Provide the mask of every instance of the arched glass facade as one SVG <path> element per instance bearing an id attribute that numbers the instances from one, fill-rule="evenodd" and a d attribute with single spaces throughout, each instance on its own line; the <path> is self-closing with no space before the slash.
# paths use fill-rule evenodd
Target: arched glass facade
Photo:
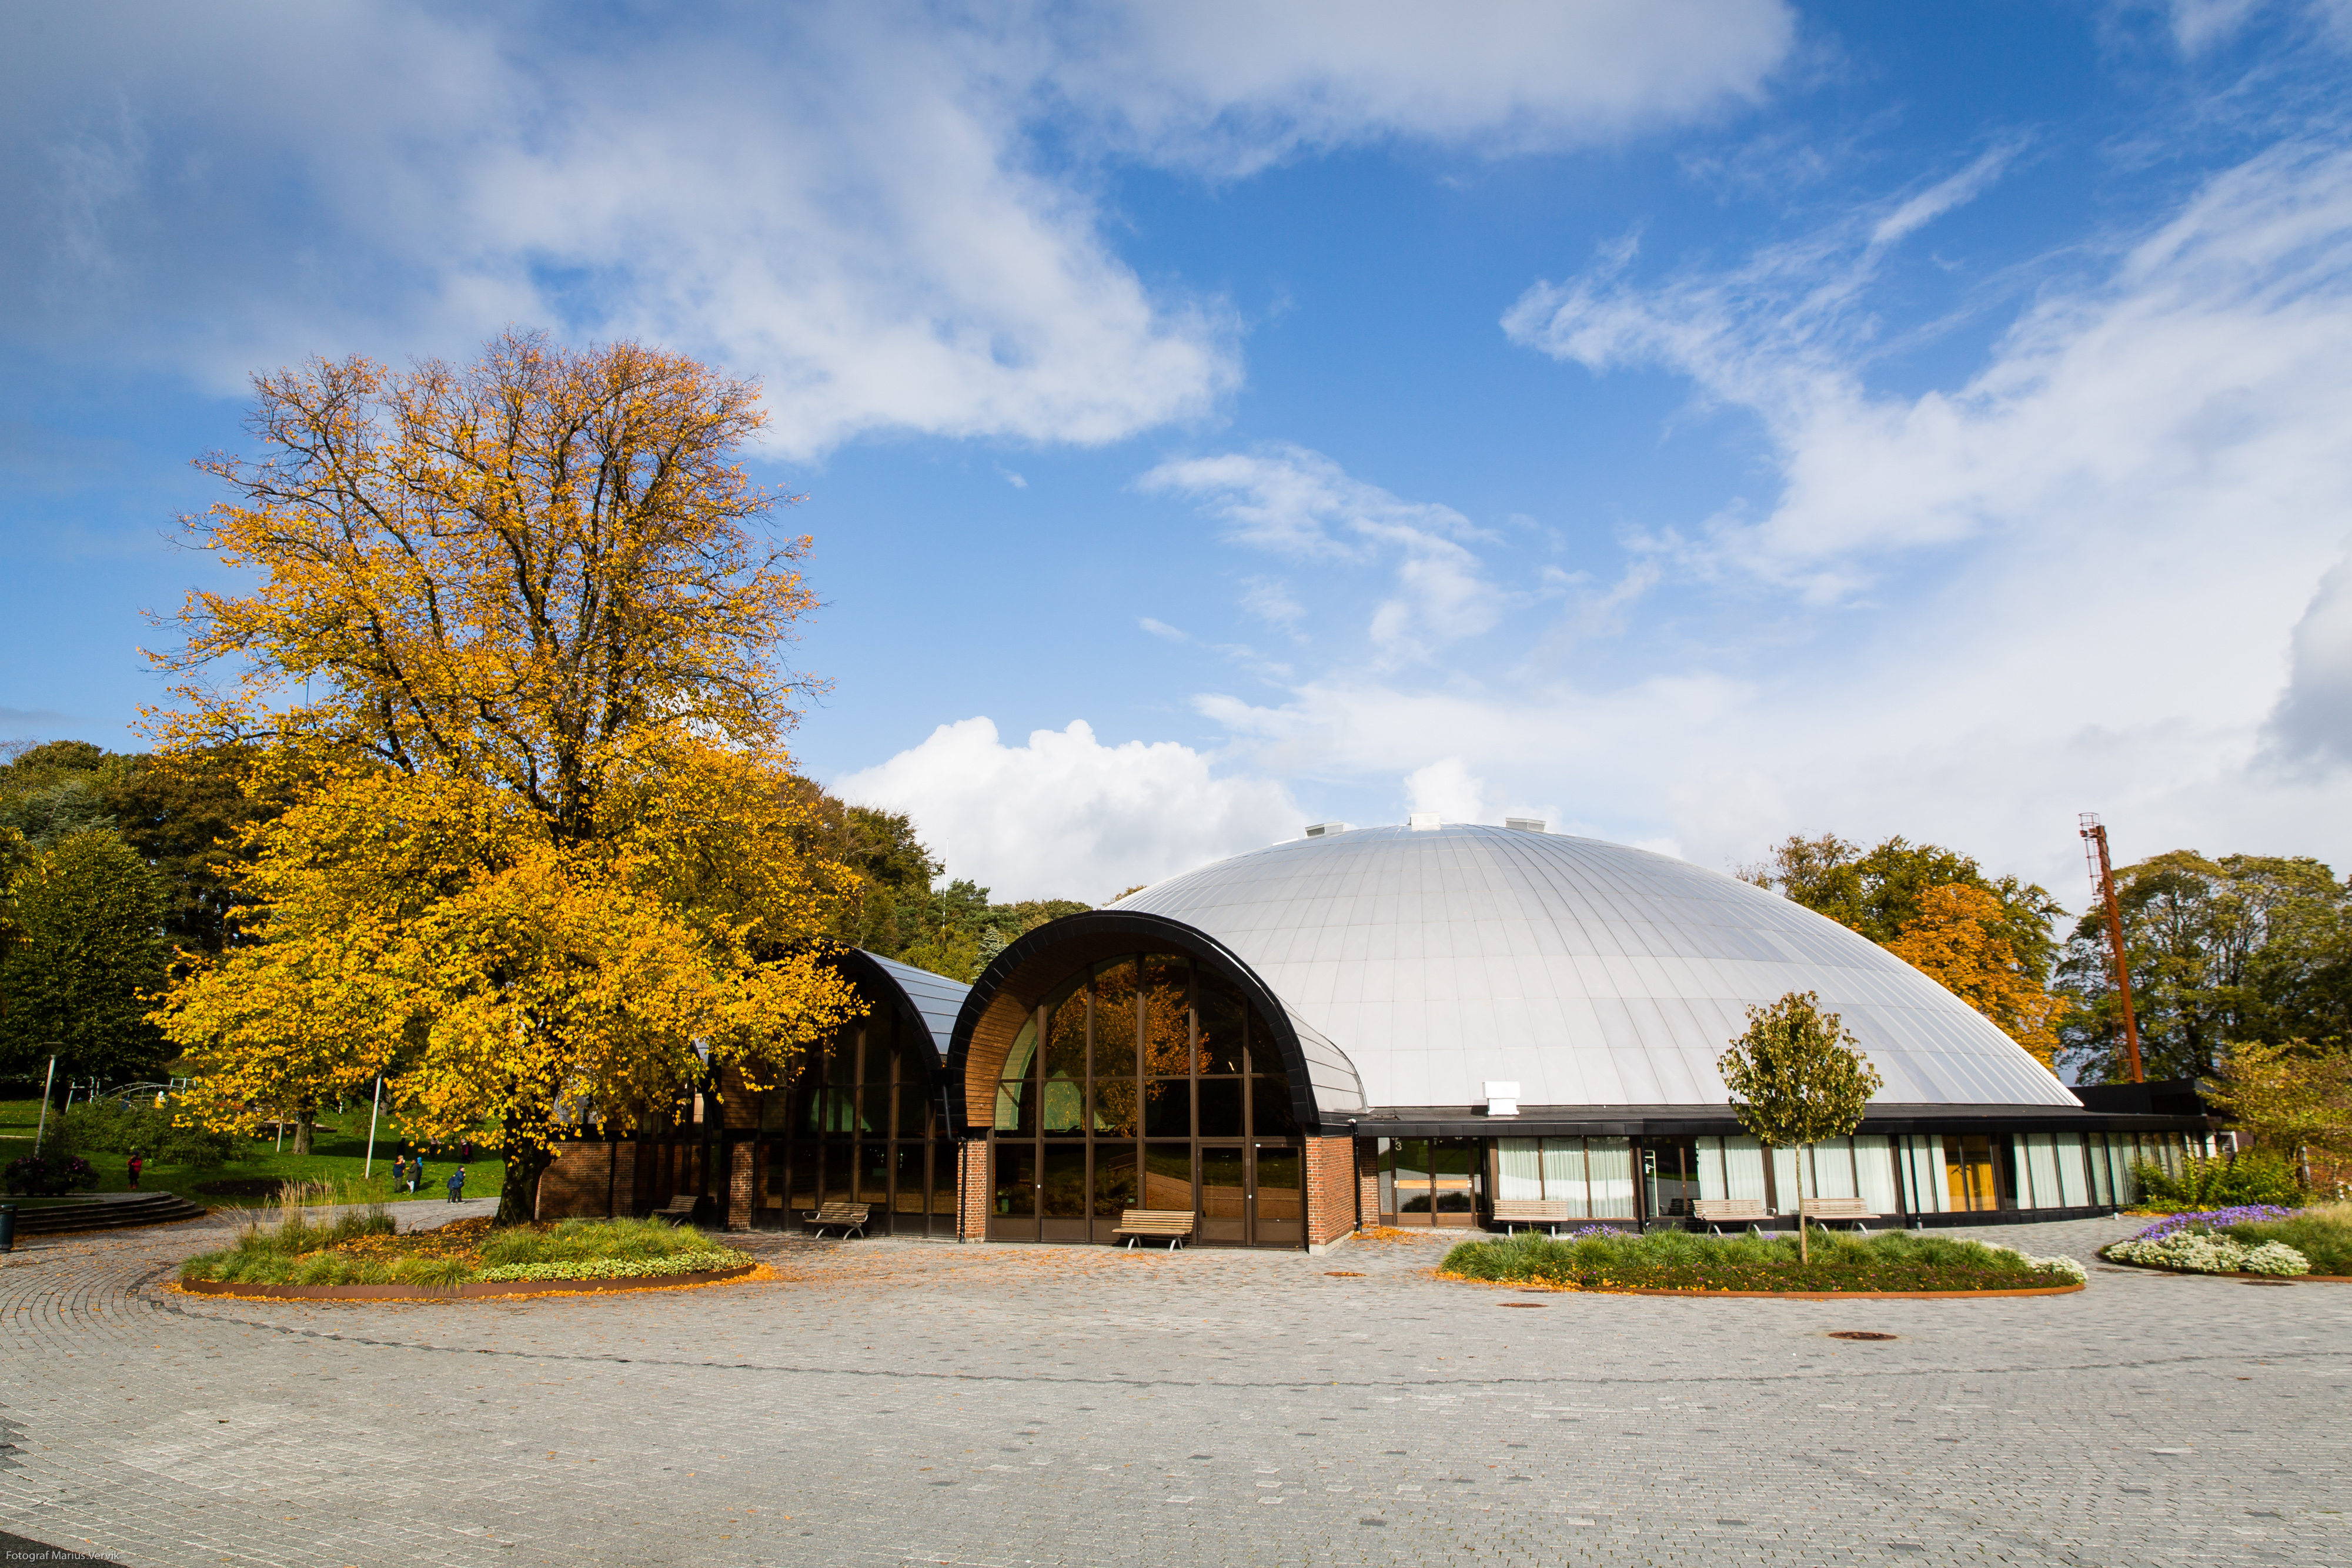
<path id="1" fill-rule="evenodd" d="M 769 1223 L 797 1228 L 823 1202 L 842 1201 L 867 1204 L 870 1231 L 951 1237 L 956 1233 L 958 1146 L 946 1139 L 935 1045 L 927 1030 L 894 1006 L 879 1005 L 810 1051 L 789 1089 L 763 1095 L 761 1118 L 763 1155 L 759 1204 Z"/>
<path id="2" fill-rule="evenodd" d="M 1268 1027 L 1239 993 L 1175 954 L 1146 954 L 1098 962 L 1063 980 L 1023 1022 L 996 1081 L 990 1144 L 988 1236 L 991 1240 L 1110 1241 L 1124 1208 L 1192 1210 L 1199 1243 L 1297 1248 L 1306 1241 L 1302 1145 L 1284 1070 Z"/>

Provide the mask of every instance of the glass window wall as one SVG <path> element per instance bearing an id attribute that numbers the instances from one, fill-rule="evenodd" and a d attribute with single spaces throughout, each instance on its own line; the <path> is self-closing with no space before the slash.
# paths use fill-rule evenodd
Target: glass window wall
<path id="1" fill-rule="evenodd" d="M 789 1086 L 769 1092 L 761 1103 L 756 1225 L 798 1228 L 824 1201 L 852 1201 L 869 1205 L 868 1230 L 907 1234 L 954 1234 L 958 1166 L 952 1143 L 943 1143 L 936 1052 L 927 1030 L 889 1005 L 868 998 L 873 1009 L 809 1051 Z M 1035 1106 L 1017 1101 L 999 1105 L 999 1117 L 1018 1122 Z"/>
<path id="2" fill-rule="evenodd" d="M 1179 956 L 1158 954 L 1109 959 L 1068 978 L 1022 1025 L 995 1091 L 998 1115 L 988 1137 L 996 1170 L 1035 1170 L 1036 1203 L 1029 1208 L 1000 1207 L 989 1222 L 990 1239 L 1110 1242 L 1124 1209 L 1139 1207 L 1193 1212 L 1200 1242 L 1292 1247 L 1304 1242 L 1303 1169 L 1290 1086 L 1273 1035 L 1244 998 Z"/>

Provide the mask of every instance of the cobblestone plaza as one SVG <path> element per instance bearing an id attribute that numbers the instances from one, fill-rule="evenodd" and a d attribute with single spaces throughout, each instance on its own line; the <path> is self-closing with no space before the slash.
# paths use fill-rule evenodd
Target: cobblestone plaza
<path id="1" fill-rule="evenodd" d="M 694 1291 L 461 1303 L 320 1305 L 183 1299 L 157 1288 L 178 1259 L 224 1240 L 226 1217 L 124 1237 L 44 1239 L 0 1267 L 0 1531 L 135 1568 L 211 1564 L 1983 1563 L 2350 1563 L 2352 1289 L 2154 1275 L 2096 1265 L 2080 1295 L 1971 1302 L 1709 1301 L 1520 1292 L 1433 1280 L 1438 1241 L 1352 1242 L 1327 1254 L 1200 1250 L 1169 1254 L 753 1236 L 776 1280 Z M 2006 1242 L 2085 1259 L 2131 1221 L 2080 1220 L 1986 1231 Z M 1835 1330 L 1895 1333 L 1889 1343 L 1833 1340 Z"/>

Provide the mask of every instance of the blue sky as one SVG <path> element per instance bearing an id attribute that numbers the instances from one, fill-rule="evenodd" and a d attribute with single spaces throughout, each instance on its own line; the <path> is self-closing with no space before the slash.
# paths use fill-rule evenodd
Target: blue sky
<path id="1" fill-rule="evenodd" d="M 2079 898 L 2075 811 L 2102 810 L 2126 858 L 2172 847 L 2315 853 L 2352 870 L 2345 770 L 2352 750 L 2352 5 L 2221 1 L 1943 6 L 1676 4 L 703 7 L 253 5 L 195 16 L 100 4 L 27 16 L 0 72 L 1 312 L 0 735 L 134 744 L 151 611 L 223 574 L 170 540 L 172 517 L 215 499 L 186 460 L 237 444 L 245 378 L 309 354 L 462 355 L 509 322 L 583 340 L 637 335 L 763 378 L 773 424 L 754 469 L 809 498 L 780 525 L 813 533 L 820 612 L 793 657 L 835 684 L 797 737 L 803 767 L 855 797 L 910 810 L 952 866 L 1008 895 L 1099 898 L 1318 821 L 1517 814 L 1727 866 L 1792 831 L 1937 839 Z"/>

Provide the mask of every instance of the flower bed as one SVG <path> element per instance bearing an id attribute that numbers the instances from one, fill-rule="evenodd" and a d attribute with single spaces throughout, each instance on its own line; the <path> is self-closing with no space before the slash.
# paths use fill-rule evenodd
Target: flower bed
<path id="1" fill-rule="evenodd" d="M 651 1220 L 567 1221 L 493 1230 L 488 1218 L 464 1218 L 428 1231 L 394 1234 L 389 1216 L 380 1208 L 351 1213 L 331 1223 L 311 1223 L 298 1210 L 274 1228 L 249 1227 L 235 1248 L 189 1259 L 179 1270 L 182 1282 L 318 1286 L 401 1284 L 442 1289 L 468 1283 L 646 1279 L 720 1271 L 750 1265 L 748 1255 L 719 1245 L 696 1229 Z"/>
<path id="2" fill-rule="evenodd" d="M 2352 1206 L 2336 1205 L 2299 1211 L 2265 1205 L 2168 1215 L 2128 1239 L 2109 1245 L 2101 1255 L 2116 1261 L 2187 1272 L 2293 1277 L 2315 1272 L 2327 1277 L 2352 1275 Z"/>
<path id="3" fill-rule="evenodd" d="M 2070 1258 L 2033 1258 L 2014 1249 L 1942 1236 L 1896 1232 L 1863 1236 L 1815 1231 L 1811 1238 L 1812 1262 L 1801 1263 L 1794 1237 L 1710 1237 L 1673 1230 L 1637 1235 L 1593 1228 L 1558 1240 L 1536 1235 L 1465 1242 L 1449 1252 L 1440 1271 L 1446 1277 L 1591 1290 L 1664 1290 L 1704 1292 L 1972 1293 L 2081 1286 L 2085 1277 L 2082 1265 Z"/>

